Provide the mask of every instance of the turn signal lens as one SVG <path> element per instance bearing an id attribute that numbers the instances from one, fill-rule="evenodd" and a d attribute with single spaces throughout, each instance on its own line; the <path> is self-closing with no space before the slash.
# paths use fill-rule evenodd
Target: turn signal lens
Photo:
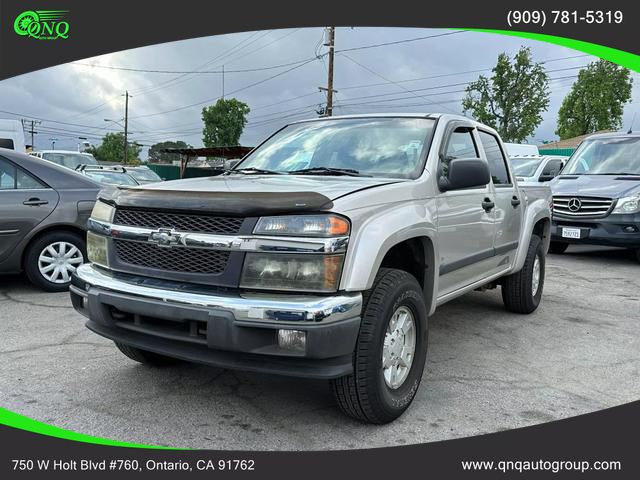
<path id="1" fill-rule="evenodd" d="M 332 214 L 326 215 L 296 215 L 284 216 L 264 217 L 260 218 L 254 230 L 254 234 L 271 235 L 296 236 L 313 236 L 317 237 L 340 236 L 348 235 L 350 230 L 350 224 L 348 220 L 343 217 Z"/>

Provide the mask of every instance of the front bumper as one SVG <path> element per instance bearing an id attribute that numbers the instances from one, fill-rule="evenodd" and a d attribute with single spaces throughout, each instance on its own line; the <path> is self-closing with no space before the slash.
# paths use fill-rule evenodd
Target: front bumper
<path id="1" fill-rule="evenodd" d="M 223 288 L 212 293 L 212 288 L 111 272 L 86 263 L 78 268 L 73 278 L 70 293 L 74 308 L 88 318 L 86 326 L 94 332 L 112 340 L 138 348 L 181 359 L 225 368 L 264 372 L 312 378 L 336 378 L 353 373 L 352 357 L 359 329 L 362 300 L 361 293 L 338 294 L 331 296 L 289 295 L 245 292 L 237 293 Z M 278 329 L 303 330 L 307 336 L 304 351 L 287 350 L 278 345 Z"/>
<path id="2" fill-rule="evenodd" d="M 610 215 L 604 218 L 592 219 L 569 219 L 555 215 L 553 218 L 551 232 L 551 240 L 554 241 L 575 244 L 610 246 L 632 248 L 636 248 L 640 247 L 640 213 L 636 214 L 619 215 L 621 214 Z M 581 239 L 576 239 L 562 237 L 562 227 L 573 228 L 580 228 L 581 232 Z M 635 231 L 627 231 L 628 227 Z"/>

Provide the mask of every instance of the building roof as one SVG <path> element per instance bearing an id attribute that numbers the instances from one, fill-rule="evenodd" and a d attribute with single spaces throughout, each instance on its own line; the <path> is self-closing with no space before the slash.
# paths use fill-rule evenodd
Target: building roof
<path id="1" fill-rule="evenodd" d="M 550 149 L 562 149 L 575 148 L 586 138 L 598 134 L 611 133 L 611 130 L 603 130 L 596 132 L 578 136 L 550 143 L 543 144 L 538 146 L 539 150 Z"/>

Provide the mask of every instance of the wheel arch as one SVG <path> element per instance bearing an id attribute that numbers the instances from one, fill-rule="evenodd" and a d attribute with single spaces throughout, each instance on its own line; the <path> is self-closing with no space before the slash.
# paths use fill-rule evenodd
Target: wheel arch
<path id="1" fill-rule="evenodd" d="M 33 234 L 25 245 L 21 253 L 20 266 L 24 269 L 25 262 L 27 254 L 32 245 L 44 235 L 55 232 L 65 232 L 77 234 L 83 237 L 86 235 L 86 231 L 76 225 L 70 224 L 52 224 L 54 225 L 49 225 Z"/>

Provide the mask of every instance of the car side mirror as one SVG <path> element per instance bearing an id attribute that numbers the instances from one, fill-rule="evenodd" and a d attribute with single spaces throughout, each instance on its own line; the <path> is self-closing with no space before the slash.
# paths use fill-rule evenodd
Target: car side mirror
<path id="1" fill-rule="evenodd" d="M 553 180 L 556 176 L 557 175 L 551 174 L 545 174 L 543 173 L 539 178 L 539 182 L 544 182 Z"/>
<path id="2" fill-rule="evenodd" d="M 490 174 L 487 162 L 479 158 L 469 158 L 467 159 L 455 159 L 451 160 L 448 166 L 448 176 L 440 176 L 438 183 L 439 188 L 442 192 L 461 189 L 486 186 L 490 181 Z"/>

